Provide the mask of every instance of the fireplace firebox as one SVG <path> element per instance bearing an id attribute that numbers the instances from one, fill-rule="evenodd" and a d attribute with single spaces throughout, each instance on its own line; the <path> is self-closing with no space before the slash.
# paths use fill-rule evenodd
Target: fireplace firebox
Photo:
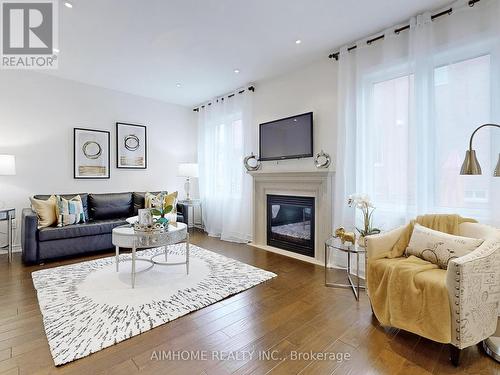
<path id="1" fill-rule="evenodd" d="M 315 197 L 309 197 L 278 195 L 267 195 L 267 244 L 271 246 L 308 256 L 315 257 Z"/>

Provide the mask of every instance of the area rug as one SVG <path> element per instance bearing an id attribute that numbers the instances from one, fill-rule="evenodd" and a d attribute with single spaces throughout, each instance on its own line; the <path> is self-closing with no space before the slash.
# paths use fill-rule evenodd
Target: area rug
<path id="1" fill-rule="evenodd" d="M 175 319 L 257 285 L 276 276 L 276 274 L 254 267 L 201 248 L 190 245 L 190 272 L 187 276 L 185 265 L 169 266 L 156 265 L 150 270 L 137 274 L 135 290 L 131 288 L 130 262 L 120 262 L 120 271 L 116 273 L 115 256 L 33 272 L 32 277 L 37 294 L 46 334 L 55 365 L 61 365 L 89 355 Z M 185 244 L 169 246 L 169 262 L 183 261 L 185 254 Z M 137 252 L 138 257 L 148 258 L 164 250 L 159 248 Z M 137 270 L 148 267 L 149 263 L 137 261 Z M 120 260 L 130 259 L 131 254 L 122 254 Z"/>

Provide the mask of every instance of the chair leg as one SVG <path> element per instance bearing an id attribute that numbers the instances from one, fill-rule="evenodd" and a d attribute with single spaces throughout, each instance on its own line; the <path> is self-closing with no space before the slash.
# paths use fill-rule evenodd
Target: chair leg
<path id="1" fill-rule="evenodd" d="M 452 364 L 456 367 L 458 367 L 460 363 L 460 358 L 462 350 L 458 348 L 453 345 L 450 345 L 450 357 Z"/>

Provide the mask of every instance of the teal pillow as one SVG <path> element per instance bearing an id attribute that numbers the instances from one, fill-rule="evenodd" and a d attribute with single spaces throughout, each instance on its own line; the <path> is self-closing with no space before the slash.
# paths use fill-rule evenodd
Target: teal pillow
<path id="1" fill-rule="evenodd" d="M 76 224 L 85 222 L 85 216 L 82 201 L 80 195 L 78 195 L 68 200 L 60 196 L 57 196 L 57 226 L 60 227 L 68 225 Z"/>

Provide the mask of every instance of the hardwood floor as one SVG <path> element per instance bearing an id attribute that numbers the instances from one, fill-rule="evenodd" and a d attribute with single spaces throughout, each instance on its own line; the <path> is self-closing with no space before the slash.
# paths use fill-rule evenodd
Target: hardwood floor
<path id="1" fill-rule="evenodd" d="M 192 242 L 205 248 L 276 273 L 278 277 L 270 281 L 84 358 L 58 368 L 54 367 L 45 335 L 35 292 L 30 275 L 32 271 L 112 255 L 108 254 L 52 263 L 43 266 L 23 267 L 19 253 L 15 254 L 13 264 L 9 266 L 5 254 L 0 257 L 0 374 L 223 374 L 418 374 L 500 374 L 500 365 L 485 355 L 482 349 L 477 346 L 466 349 L 463 354 L 461 367 L 455 368 L 450 364 L 448 348 L 406 332 L 381 327 L 372 316 L 367 297 L 363 294 L 358 304 L 350 291 L 323 287 L 323 268 L 247 246 L 223 242 L 196 232 L 192 237 Z M 177 360 L 156 360 L 162 353 L 186 351 L 193 353 L 199 350 L 209 354 L 207 361 L 200 358 L 189 361 Z M 312 359 L 310 353 L 336 353 L 351 359 L 343 361 Z M 253 350 L 257 353 L 268 350 L 272 358 L 265 360 L 242 354 Z M 226 358 L 212 358 L 212 351 L 226 356 Z M 239 353 L 239 357 L 227 358 L 231 351 Z M 340 276 L 333 270 L 330 276 L 334 279 Z"/>

